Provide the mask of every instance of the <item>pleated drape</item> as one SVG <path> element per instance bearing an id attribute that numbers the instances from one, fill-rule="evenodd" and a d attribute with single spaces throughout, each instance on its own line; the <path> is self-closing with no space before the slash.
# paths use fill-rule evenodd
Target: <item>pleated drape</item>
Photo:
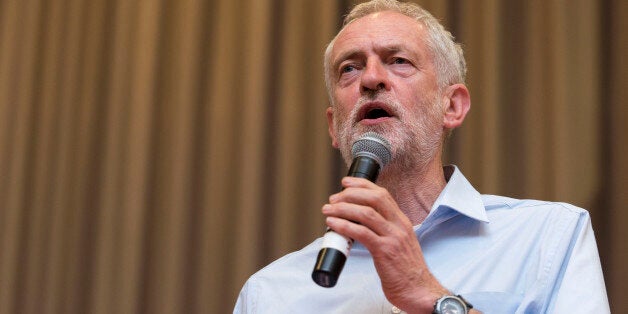
<path id="1" fill-rule="evenodd" d="M 0 0 L 0 313 L 214 313 L 230 311 L 240 288 L 248 276 L 273 260 L 310 242 L 325 229 L 319 208 L 336 189 L 345 169 L 336 151 L 330 148 L 324 111 L 328 103 L 323 81 L 322 56 L 325 46 L 338 29 L 342 15 L 355 1 L 311 0 L 172 0 L 150 1 L 102 0 Z M 456 163 L 482 193 L 565 201 L 589 209 L 593 219 L 613 312 L 628 312 L 623 292 L 628 288 L 627 195 L 622 189 L 628 184 L 628 110 L 626 106 L 628 79 L 628 2 L 620 0 L 446 1 L 418 1 L 440 18 L 464 45 L 469 67 L 468 83 L 472 96 L 472 108 L 465 125 L 454 133 L 446 152 L 446 162 Z"/>

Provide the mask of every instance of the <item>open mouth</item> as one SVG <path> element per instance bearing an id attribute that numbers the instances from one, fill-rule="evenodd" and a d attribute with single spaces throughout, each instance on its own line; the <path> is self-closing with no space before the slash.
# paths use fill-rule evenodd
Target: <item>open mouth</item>
<path id="1" fill-rule="evenodd" d="M 391 116 L 387 111 L 381 108 L 374 108 L 367 111 L 364 117 L 364 119 L 376 119 L 380 118 L 389 117 Z"/>
<path id="2" fill-rule="evenodd" d="M 375 103 L 364 106 L 360 111 L 360 113 L 358 116 L 358 121 L 369 120 L 376 120 L 380 119 L 394 117 L 390 109 L 383 104 L 378 103 Z"/>

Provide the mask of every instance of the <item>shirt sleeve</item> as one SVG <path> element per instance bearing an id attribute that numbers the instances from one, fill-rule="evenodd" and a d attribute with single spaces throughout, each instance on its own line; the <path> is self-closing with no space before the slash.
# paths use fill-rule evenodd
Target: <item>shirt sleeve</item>
<path id="1" fill-rule="evenodd" d="M 562 275 L 555 288 L 554 297 L 551 301 L 550 306 L 550 312 L 555 313 L 610 313 L 609 307 L 601 265 L 597 247 L 591 223 L 590 217 L 586 211 L 580 215 L 580 220 L 573 234 L 570 251 L 563 261 Z"/>

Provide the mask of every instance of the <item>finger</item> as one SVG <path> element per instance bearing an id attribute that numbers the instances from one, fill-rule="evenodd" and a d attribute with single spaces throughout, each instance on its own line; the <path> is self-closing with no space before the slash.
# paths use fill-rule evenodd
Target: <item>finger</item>
<path id="1" fill-rule="evenodd" d="M 342 178 L 341 183 L 342 187 L 345 188 L 353 187 L 374 188 L 378 186 L 373 182 L 364 178 L 354 177 L 347 176 Z"/>
<path id="2" fill-rule="evenodd" d="M 344 177 L 341 181 L 341 185 L 343 188 L 343 190 L 335 194 L 331 195 L 329 199 L 331 203 L 335 203 L 339 199 L 339 195 L 348 188 L 359 188 L 374 189 L 378 186 L 368 180 L 363 178 L 351 177 Z"/>
<path id="3" fill-rule="evenodd" d="M 356 223 L 360 224 L 368 228 L 378 235 L 384 235 L 390 232 L 390 228 L 393 228 L 392 223 L 388 221 L 380 214 L 371 207 L 341 202 L 343 203 L 328 204 L 323 207 L 322 211 L 324 215 L 332 217 L 341 218 Z"/>
<path id="4" fill-rule="evenodd" d="M 342 202 L 366 206 L 373 208 L 383 216 L 387 220 L 399 222 L 401 219 L 400 215 L 402 214 L 394 200 L 387 190 L 376 185 L 366 187 L 356 186 L 358 187 L 351 186 L 336 194 L 330 196 L 330 203 L 334 204 Z"/>
<path id="5" fill-rule="evenodd" d="M 326 218 L 326 222 L 327 226 L 336 232 L 344 236 L 351 238 L 360 242 L 366 246 L 373 246 L 372 244 L 378 241 L 379 236 L 372 230 L 365 226 L 342 218 L 330 216 Z"/>

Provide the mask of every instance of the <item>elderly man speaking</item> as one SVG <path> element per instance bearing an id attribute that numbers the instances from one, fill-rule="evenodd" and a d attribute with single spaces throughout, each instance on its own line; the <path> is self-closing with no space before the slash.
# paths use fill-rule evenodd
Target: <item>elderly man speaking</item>
<path id="1" fill-rule="evenodd" d="M 342 178 L 342 192 L 330 196 L 322 211 L 331 234 L 346 240 L 347 252 L 337 253 L 336 249 L 324 247 L 328 241 L 321 237 L 303 249 L 283 257 L 251 276 L 241 291 L 235 307 L 234 313 L 512 313 L 609 313 L 609 307 L 594 235 L 587 211 L 568 204 L 527 200 L 479 194 L 456 166 L 443 166 L 441 158 L 444 143 L 452 130 L 462 124 L 470 107 L 470 94 L 464 83 L 466 67 L 462 49 L 432 15 L 417 5 L 389 0 L 375 0 L 355 6 L 347 16 L 343 27 L 325 51 L 325 77 L 331 104 L 326 112 L 332 145 L 340 150 L 348 166 L 355 160 L 355 144 L 365 137 L 384 146 L 385 158 L 373 157 L 376 175 L 369 180 L 359 175 Z M 341 258 L 330 281 L 316 273 L 322 267 L 319 259 L 330 251 Z M 322 278 L 322 286 L 313 279 Z"/>

